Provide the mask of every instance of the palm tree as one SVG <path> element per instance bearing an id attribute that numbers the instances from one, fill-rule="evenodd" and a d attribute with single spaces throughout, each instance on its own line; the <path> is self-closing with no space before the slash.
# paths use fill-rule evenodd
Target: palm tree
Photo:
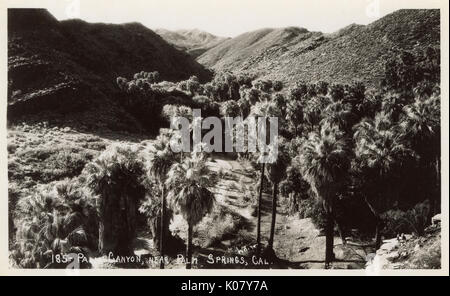
<path id="1" fill-rule="evenodd" d="M 334 126 L 325 126 L 322 127 L 320 135 L 312 131 L 302 147 L 302 153 L 299 158 L 299 165 L 304 179 L 310 184 L 311 188 L 315 195 L 323 204 L 326 214 L 326 244 L 325 265 L 326 269 L 334 258 L 333 250 L 334 226 L 334 219 L 333 206 L 336 195 L 347 173 L 349 166 L 349 157 L 348 144 L 344 137 L 344 133 Z"/>
<path id="2" fill-rule="evenodd" d="M 55 187 L 46 186 L 38 193 L 21 198 L 17 205 L 17 222 L 16 244 L 10 256 L 18 267 L 25 268 L 53 268 L 68 264 L 68 262 L 58 262 L 54 260 L 56 255 L 66 255 L 70 253 L 75 253 L 87 255 L 87 249 L 93 246 L 89 243 L 95 239 L 95 235 L 91 228 L 98 229 L 97 216 L 94 198 L 87 196 L 78 183 L 74 185 L 75 180 L 64 180 L 57 183 Z"/>
<path id="3" fill-rule="evenodd" d="M 390 115 L 383 112 L 377 114 L 374 120 L 365 119 L 355 126 L 355 132 L 354 136 L 355 144 L 355 158 L 357 169 L 361 171 L 363 176 L 371 176 L 367 179 L 372 181 L 372 185 L 376 186 L 378 194 L 374 200 L 370 201 L 367 195 L 365 195 L 365 201 L 375 217 L 377 222 L 375 238 L 375 245 L 378 250 L 381 244 L 381 235 L 382 221 L 379 212 L 381 207 L 379 204 L 383 202 L 383 192 L 382 188 L 387 188 L 384 190 L 390 190 L 393 185 L 395 177 L 398 175 L 398 170 L 414 153 L 405 145 L 398 127 L 394 124 Z"/>
<path id="4" fill-rule="evenodd" d="M 314 130 L 314 127 L 320 126 L 319 125 L 321 119 L 322 111 L 331 103 L 331 99 L 327 96 L 314 96 L 308 100 L 303 108 L 304 116 L 304 122 L 308 124 L 310 129 L 310 130 Z"/>
<path id="5" fill-rule="evenodd" d="M 265 147 L 259 147 L 259 153 L 256 154 L 259 163 L 261 163 L 261 167 L 260 182 L 258 199 L 257 222 L 257 256 L 260 256 L 261 252 L 261 221 L 262 197 L 264 185 L 265 169 L 266 165 L 265 160 L 268 151 L 266 151 Z M 267 124 L 267 117 L 274 117 L 281 118 L 279 109 L 274 101 L 261 101 L 252 106 L 250 113 L 250 116 L 259 117 L 259 120 L 264 120 Z M 266 131 L 266 136 L 270 136 Z M 267 125 L 266 124 L 265 129 L 267 131 Z"/>
<path id="6" fill-rule="evenodd" d="M 302 102 L 295 100 L 291 100 L 287 102 L 286 111 L 286 117 L 288 124 L 288 128 L 295 137 L 300 136 L 300 133 L 302 125 L 304 121 L 303 105 Z"/>
<path id="7" fill-rule="evenodd" d="M 279 184 L 286 176 L 286 170 L 290 162 L 290 159 L 287 153 L 286 148 L 286 142 L 284 139 L 280 138 L 280 140 L 274 145 L 278 145 L 276 158 L 272 163 L 268 163 L 267 168 L 267 177 L 271 182 L 273 186 L 272 193 L 272 215 L 270 233 L 268 244 L 268 250 L 274 255 L 273 246 L 274 237 L 276 218 L 276 213 L 278 188 Z M 273 151 L 273 148 L 270 150 Z"/>
<path id="8" fill-rule="evenodd" d="M 330 104 L 324 109 L 322 117 L 321 124 L 327 123 L 330 125 L 335 125 L 344 131 L 351 131 L 355 117 L 352 111 L 352 106 L 348 103 L 343 103 L 342 101 L 338 101 Z"/>
<path id="9" fill-rule="evenodd" d="M 148 170 L 149 174 L 155 179 L 156 179 L 158 184 L 161 198 L 160 221 L 160 228 L 159 247 L 161 259 L 160 262 L 160 268 L 164 269 L 164 242 L 168 232 L 168 226 L 166 214 L 165 182 L 169 170 L 172 164 L 176 161 L 177 157 L 175 153 L 170 148 L 170 133 L 161 133 L 151 147 Z"/>
<path id="10" fill-rule="evenodd" d="M 434 172 L 434 185 L 436 189 L 434 193 L 435 199 L 433 199 L 433 213 L 437 211 L 439 197 L 440 179 L 440 98 L 439 94 L 434 94 L 428 98 L 423 99 L 418 97 L 413 104 L 408 105 L 403 108 L 404 115 L 400 124 L 403 135 L 420 157 L 421 167 Z"/>
<path id="11" fill-rule="evenodd" d="M 145 178 L 145 173 L 144 160 L 141 155 L 139 150 L 127 145 L 112 145 L 107 149 L 96 159 L 87 165 L 82 173 L 88 187 L 96 194 L 100 197 L 99 214 L 100 221 L 99 230 L 99 251 L 103 254 L 107 254 L 111 252 L 115 255 L 122 255 L 127 256 L 133 254 L 132 243 L 135 237 L 136 225 L 136 219 L 138 211 L 138 201 L 145 196 L 145 189 L 143 185 Z"/>
<path id="12" fill-rule="evenodd" d="M 215 185 L 216 181 L 215 177 L 206 165 L 206 158 L 205 154 L 193 151 L 190 157 L 186 157 L 181 163 L 175 163 L 168 173 L 166 184 L 169 190 L 168 199 L 173 207 L 179 210 L 181 214 L 188 224 L 188 231 L 186 251 L 186 268 L 190 270 L 192 261 L 192 248 L 193 230 L 194 226 L 198 224 L 206 214 L 212 211 L 215 199 L 213 193 L 208 189 Z"/>

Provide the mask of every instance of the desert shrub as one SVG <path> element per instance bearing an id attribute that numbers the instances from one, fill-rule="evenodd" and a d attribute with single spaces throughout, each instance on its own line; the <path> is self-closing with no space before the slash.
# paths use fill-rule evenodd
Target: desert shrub
<path id="1" fill-rule="evenodd" d="M 169 123 L 172 118 L 177 117 L 182 117 L 190 119 L 192 119 L 192 110 L 190 107 L 175 105 L 165 105 L 162 110 L 161 114 L 163 118 L 165 118 Z"/>
<path id="2" fill-rule="evenodd" d="M 7 145 L 7 149 L 8 153 L 13 154 L 16 150 L 17 149 L 17 145 L 13 143 L 8 143 Z"/>
<path id="3" fill-rule="evenodd" d="M 257 202 L 257 192 L 255 184 L 245 184 L 242 178 L 240 180 L 240 186 L 242 195 L 242 199 L 245 204 L 250 205 L 255 205 Z"/>
<path id="4" fill-rule="evenodd" d="M 202 116 L 206 117 L 211 116 L 217 116 L 218 118 L 220 111 L 220 104 L 216 102 L 210 98 L 204 95 L 198 95 L 193 97 L 193 101 L 196 106 L 196 108 L 200 108 L 202 113 Z"/>
<path id="5" fill-rule="evenodd" d="M 204 233 L 199 233 L 200 243 L 203 247 L 210 247 L 217 246 L 221 242 L 225 240 L 230 240 L 235 238 L 238 232 L 242 227 L 244 223 L 244 218 L 241 216 L 224 207 L 220 206 L 215 209 L 213 213 L 206 217 L 202 223 L 204 224 Z"/>
<path id="6" fill-rule="evenodd" d="M 220 112 L 222 116 L 226 116 L 233 117 L 239 116 L 241 112 L 239 105 L 236 101 L 232 100 L 229 100 L 222 103 L 220 108 Z"/>
<path id="7" fill-rule="evenodd" d="M 16 215 L 16 208 L 18 200 L 19 200 L 23 193 L 22 191 L 17 184 L 18 183 L 12 182 L 8 182 L 8 219 L 9 223 L 8 226 L 9 241 L 10 245 L 13 242 L 16 229 L 14 221 L 15 221 Z"/>
<path id="8" fill-rule="evenodd" d="M 46 161 L 48 164 L 46 168 L 42 172 L 45 179 L 49 180 L 57 180 L 68 177 L 73 177 L 79 175 L 83 169 L 86 164 L 93 158 L 93 154 L 89 152 L 76 149 L 72 148 L 64 148 L 57 151 L 57 153 L 52 154 Z"/>
<path id="9" fill-rule="evenodd" d="M 98 218 L 94 198 L 87 194 L 78 183 L 68 180 L 64 180 L 54 186 L 49 185 L 35 194 L 26 196 L 20 199 L 17 204 L 15 224 L 17 228 L 15 243 L 10 253 L 10 257 L 14 265 L 23 268 L 63 268 L 69 262 L 54 262 L 53 258 L 58 255 L 63 256 L 71 253 L 82 254 L 87 258 L 90 250 L 95 249 L 98 232 Z M 81 268 L 90 266 L 82 262 Z"/>
<path id="10" fill-rule="evenodd" d="M 304 218 L 311 218 L 312 222 L 319 228 L 322 229 L 325 227 L 325 213 L 323 208 L 321 204 L 311 197 L 310 199 L 307 199 L 301 200 L 300 199 L 298 209 L 299 207 L 299 217 L 303 219 Z"/>
<path id="11" fill-rule="evenodd" d="M 274 81 L 273 83 L 273 87 L 272 85 L 274 91 L 277 92 L 282 90 L 283 88 L 283 84 L 282 82 L 277 80 L 278 81 Z"/>
<path id="12" fill-rule="evenodd" d="M 106 143 L 105 143 L 102 141 L 98 141 L 94 142 L 87 142 L 82 144 L 82 147 L 86 149 L 89 149 L 99 151 L 104 150 L 106 147 Z"/>
<path id="13" fill-rule="evenodd" d="M 237 247 L 249 246 L 250 245 L 254 244 L 256 241 L 254 234 L 248 232 L 248 231 L 241 229 L 236 233 L 236 236 L 234 240 L 233 241 L 233 245 Z"/>
<path id="14" fill-rule="evenodd" d="M 411 268 L 422 269 L 441 269 L 441 242 L 440 238 L 435 240 L 422 251 L 421 250 L 415 254 L 413 259 L 411 261 Z"/>
<path id="15" fill-rule="evenodd" d="M 406 218 L 406 212 L 397 209 L 395 210 L 390 210 L 386 212 L 381 216 L 385 224 L 384 230 L 384 234 L 389 237 L 394 237 L 398 234 L 403 233 L 411 233 L 411 227 Z"/>
<path id="16" fill-rule="evenodd" d="M 69 177 L 74 177 L 80 174 L 84 167 L 93 157 L 93 152 L 82 149 L 64 146 L 54 147 L 45 147 L 29 148 L 21 150 L 15 154 L 15 157 L 10 157 L 8 164 L 8 173 L 11 180 L 23 181 L 29 178 L 37 182 L 47 183 Z"/>
<path id="17" fill-rule="evenodd" d="M 393 209 L 386 212 L 382 215 L 382 217 L 385 226 L 383 231 L 385 235 L 392 237 L 402 233 L 414 233 L 417 235 L 423 235 L 425 228 L 428 223 L 430 211 L 430 205 L 428 200 L 417 204 L 412 208 L 406 211 L 403 211 L 399 209 Z"/>

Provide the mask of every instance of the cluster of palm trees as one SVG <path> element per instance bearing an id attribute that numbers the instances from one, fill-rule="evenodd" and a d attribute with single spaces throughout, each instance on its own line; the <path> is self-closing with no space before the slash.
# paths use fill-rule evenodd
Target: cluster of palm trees
<path id="1" fill-rule="evenodd" d="M 257 163 L 262 154 L 241 153 L 241 157 L 253 159 L 256 169 L 261 170 L 259 183 L 256 239 L 257 253 L 261 255 L 261 205 L 265 182 L 270 182 L 272 189 L 272 222 L 267 248 L 273 256 L 277 199 L 281 186 L 284 194 L 304 198 L 309 195 L 315 197 L 323 207 L 326 223 L 325 229 L 326 241 L 325 263 L 328 267 L 334 258 L 333 249 L 334 225 L 338 220 L 336 206 L 346 195 L 360 197 L 374 218 L 375 230 L 375 247 L 380 247 L 383 229 L 382 213 L 401 203 L 406 209 L 425 199 L 431 199 L 435 206 L 434 212 L 438 211 L 440 178 L 440 153 L 439 149 L 440 129 L 440 97 L 438 57 L 435 50 L 431 49 L 424 52 L 402 53 L 386 66 L 386 78 L 378 89 L 369 89 L 362 83 L 344 85 L 321 82 L 313 84 L 299 83 L 285 92 L 281 83 L 264 80 L 253 81 L 244 75 L 222 74 L 211 83 L 199 87 L 208 98 L 205 103 L 218 102 L 220 115 L 239 116 L 279 117 L 278 158 L 272 163 Z M 336 223 L 344 244 L 345 240 L 343 225 Z M 414 64 L 405 64 L 404 54 L 413 57 Z M 409 198 L 410 193 L 419 188 L 419 197 Z M 424 183 L 416 184 L 417 176 L 426 176 Z M 406 81 L 404 85 L 397 82 Z"/>
<path id="2" fill-rule="evenodd" d="M 407 208 L 424 199 L 432 200 L 434 212 L 439 210 L 440 190 L 440 98 L 439 57 L 433 49 L 425 52 L 408 53 L 409 59 L 397 58 L 386 65 L 386 78 L 379 89 L 369 89 L 362 83 L 347 85 L 320 83 L 299 83 L 285 91 L 281 83 L 267 80 L 252 80 L 249 76 L 226 73 L 218 74 L 212 82 L 202 85 L 193 77 L 186 85 L 186 95 L 197 98 L 194 102 L 201 107 L 223 115 L 239 116 L 278 117 L 279 133 L 276 143 L 278 149 L 277 158 L 267 163 L 257 161 L 272 151 L 273 147 L 259 153 L 241 153 L 241 157 L 250 157 L 259 173 L 258 203 L 256 239 L 258 256 L 261 256 L 261 212 L 262 196 L 269 181 L 272 195 L 272 218 L 269 238 L 265 254 L 274 255 L 275 228 L 279 195 L 294 198 L 293 205 L 298 205 L 297 198 L 314 197 L 321 204 L 325 213 L 326 226 L 325 267 L 333 261 L 334 225 L 338 220 L 336 206 L 346 196 L 360 198 L 373 216 L 375 223 L 375 246 L 380 247 L 383 229 L 382 213 L 400 204 Z M 17 235 L 17 242 L 22 245 L 17 255 L 26 267 L 44 258 L 45 249 L 36 250 L 29 246 L 59 246 L 53 242 L 58 237 L 58 242 L 69 240 L 73 248 L 77 244 L 69 238 L 86 231 L 87 226 L 81 218 L 60 228 L 55 221 L 64 221 L 68 217 L 84 215 L 83 207 L 98 208 L 98 247 L 101 253 L 132 254 L 132 242 L 135 236 L 138 210 L 154 221 L 154 239 L 163 259 L 166 252 L 169 222 L 173 212 L 180 213 L 187 222 L 186 267 L 192 268 L 192 241 L 194 228 L 213 207 L 214 199 L 211 189 L 217 180 L 206 164 L 208 156 L 196 149 L 190 153 L 174 153 L 169 146 L 173 132 L 163 130 L 151 146 L 138 148 L 122 145 L 111 146 L 96 159 L 87 165 L 77 180 L 77 186 L 90 189 L 90 194 L 73 197 L 60 191 L 48 202 L 46 196 L 33 196 L 19 201 L 23 225 Z M 168 114 L 189 113 L 189 107 L 175 105 L 164 109 Z M 60 207 L 60 201 L 66 199 L 84 201 L 80 207 Z M 338 229 L 342 234 L 341 223 L 337 223 Z M 210 108 L 214 103 L 220 108 Z M 164 269 L 164 259 L 159 266 Z"/>
<path id="3" fill-rule="evenodd" d="M 149 196 L 144 203 L 143 212 L 148 203 L 156 203 L 159 208 L 158 214 L 160 220 L 159 227 L 159 249 L 161 258 L 164 258 L 165 252 L 165 245 L 168 235 L 169 224 L 171 213 L 176 212 L 180 213 L 186 221 L 188 225 L 188 229 L 186 247 L 186 268 L 190 269 L 192 266 L 192 250 L 193 228 L 201 221 L 204 216 L 212 211 L 214 203 L 214 195 L 210 190 L 215 184 L 216 180 L 215 175 L 211 172 L 206 164 L 208 157 L 205 152 L 199 151 L 198 147 L 194 147 L 193 153 L 174 153 L 170 147 L 170 141 L 175 134 L 171 130 L 166 130 L 159 135 L 149 149 L 144 150 L 144 155 L 148 155 L 147 172 L 148 180 L 156 185 L 150 194 L 159 195 L 159 201 L 155 200 L 154 196 Z M 160 260 L 160 268 L 164 268 L 164 264 L 165 260 Z M 168 208 L 170 208 L 169 216 L 167 213 Z"/>
<path id="4" fill-rule="evenodd" d="M 393 63 L 388 63 L 386 67 L 386 78 L 379 89 L 368 89 L 361 82 L 350 85 L 328 84 L 323 82 L 314 84 L 299 83 L 286 93 L 269 91 L 265 93 L 256 88 L 242 93 L 251 95 L 250 114 L 260 116 L 279 116 L 279 145 L 287 147 L 288 155 L 282 154 L 274 164 L 259 164 L 260 176 L 257 237 L 258 251 L 261 243 L 260 227 L 261 203 L 264 181 L 268 180 L 273 186 L 272 224 L 268 248 L 273 249 L 273 242 L 278 186 L 281 181 L 285 195 L 297 190 L 284 184 L 294 182 L 284 173 L 298 171 L 294 176 L 299 187 L 305 182 L 309 185 L 295 195 L 314 195 L 323 206 L 326 217 L 326 246 L 325 263 L 327 267 L 334 258 L 333 251 L 334 223 L 337 219 L 335 207 L 345 195 L 361 197 L 367 208 L 372 212 L 375 223 L 375 247 L 380 248 L 383 229 L 382 213 L 400 204 L 406 209 L 414 207 L 415 203 L 428 199 L 433 202 L 434 213 L 439 211 L 440 191 L 440 89 L 438 57 L 433 49 L 423 52 L 405 53 L 413 59 L 414 63 L 405 65 L 401 56 Z M 345 237 L 339 224 L 338 229 L 345 245 Z M 398 84 L 399 80 L 409 82 L 406 84 Z"/>

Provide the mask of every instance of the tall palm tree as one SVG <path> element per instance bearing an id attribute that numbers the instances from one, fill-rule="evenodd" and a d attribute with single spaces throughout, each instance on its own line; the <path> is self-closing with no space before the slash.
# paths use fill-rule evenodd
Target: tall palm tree
<path id="1" fill-rule="evenodd" d="M 151 147 L 149 160 L 148 171 L 151 176 L 158 182 L 161 199 L 159 243 L 159 247 L 161 259 L 160 260 L 160 268 L 164 269 L 164 244 L 168 231 L 168 226 L 166 214 L 165 182 L 167 177 L 167 174 L 172 164 L 177 160 L 177 156 L 170 148 L 170 133 L 160 133 Z"/>
<path id="2" fill-rule="evenodd" d="M 311 188 L 315 195 L 322 203 L 326 213 L 326 243 L 325 266 L 327 268 L 334 258 L 333 250 L 334 226 L 334 219 L 333 206 L 336 195 L 348 171 L 349 165 L 349 158 L 348 143 L 344 137 L 344 133 L 334 126 L 325 126 L 322 127 L 320 135 L 312 131 L 302 147 L 302 153 L 299 158 L 299 165 L 305 180 L 310 184 Z"/>
<path id="3" fill-rule="evenodd" d="M 99 214 L 100 219 L 99 232 L 99 251 L 103 254 L 107 254 L 111 252 L 115 255 L 122 255 L 127 256 L 133 254 L 132 243 L 135 237 L 136 226 L 139 200 L 145 196 L 145 189 L 142 182 L 145 178 L 145 171 L 144 160 L 141 155 L 139 150 L 127 145 L 112 145 L 106 150 L 96 159 L 87 165 L 82 173 L 86 181 L 87 186 L 96 194 L 100 197 Z"/>
<path id="4" fill-rule="evenodd" d="M 261 221 L 262 197 L 264 185 L 265 171 L 266 166 L 265 159 L 267 156 L 268 151 L 265 150 L 271 150 L 264 147 L 259 147 L 259 151 L 255 155 L 261 165 L 260 183 L 259 190 L 258 200 L 257 221 L 257 256 L 260 256 L 261 252 Z M 276 117 L 280 119 L 281 117 L 280 110 L 277 106 L 275 101 L 261 101 L 252 106 L 249 116 L 259 117 L 259 120 L 263 120 L 268 124 L 267 117 Z M 267 132 L 268 129 L 266 124 L 265 129 L 267 137 L 271 136 Z M 260 141 L 263 139 L 259 139 Z"/>
<path id="5" fill-rule="evenodd" d="M 206 164 L 206 158 L 205 154 L 198 152 L 192 152 L 190 157 L 184 158 L 182 162 L 173 164 L 167 176 L 166 184 L 169 190 L 168 199 L 173 207 L 178 209 L 183 217 L 188 222 L 188 232 L 186 248 L 186 268 L 190 269 L 192 265 L 192 248 L 193 230 L 194 226 L 198 224 L 206 214 L 212 211 L 215 199 L 213 193 L 208 189 L 215 185 L 216 181 L 215 175 L 209 170 Z"/>
<path id="6" fill-rule="evenodd" d="M 370 176 L 368 179 L 372 181 L 372 185 L 377 187 L 375 199 L 370 200 L 366 194 L 365 201 L 375 217 L 377 222 L 375 234 L 375 245 L 378 250 L 381 244 L 381 235 L 382 221 L 379 214 L 382 202 L 383 203 L 384 190 L 391 190 L 394 183 L 395 178 L 398 174 L 398 169 L 412 156 L 414 156 L 413 151 L 405 145 L 398 127 L 393 121 L 390 114 L 382 112 L 376 115 L 374 120 L 365 119 L 355 126 L 355 132 L 354 136 L 355 144 L 355 159 L 357 167 L 362 173 L 362 176 Z"/>
<path id="7" fill-rule="evenodd" d="M 263 162 L 261 166 L 261 174 L 259 188 L 258 200 L 257 219 L 257 256 L 260 256 L 261 250 L 261 219 L 262 211 L 261 213 L 262 203 L 262 198 L 264 183 L 265 162 Z"/>
<path id="8" fill-rule="evenodd" d="M 402 108 L 404 115 L 400 124 L 405 140 L 408 141 L 420 157 L 420 163 L 421 167 L 434 172 L 434 185 L 435 189 L 433 203 L 433 212 L 437 211 L 439 197 L 440 181 L 440 94 L 434 94 L 427 98 L 416 98 L 415 102 Z"/>
<path id="9" fill-rule="evenodd" d="M 274 155 L 275 160 L 271 163 L 268 163 L 267 168 L 267 176 L 273 186 L 272 193 L 272 215 L 270 233 L 268 244 L 268 249 L 274 255 L 273 246 L 276 219 L 276 213 L 278 188 L 279 184 L 286 176 L 286 170 L 290 162 L 290 159 L 287 152 L 286 142 L 282 137 L 273 145 L 278 145 L 277 151 L 278 149 L 277 155 Z M 271 150 L 273 151 L 273 147 Z"/>
<path id="10" fill-rule="evenodd" d="M 342 101 L 338 101 L 330 104 L 324 109 L 321 122 L 322 124 L 327 123 L 331 125 L 335 125 L 344 131 L 349 131 L 353 125 L 354 120 L 355 116 L 352 111 L 352 106 L 348 103 L 343 103 Z"/>

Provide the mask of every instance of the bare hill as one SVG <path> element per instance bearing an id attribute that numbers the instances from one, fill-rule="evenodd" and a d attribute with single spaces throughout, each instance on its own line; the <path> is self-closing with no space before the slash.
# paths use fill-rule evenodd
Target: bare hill
<path id="1" fill-rule="evenodd" d="M 196 57 L 202 54 L 208 50 L 216 46 L 229 38 L 221 37 L 196 29 L 190 30 L 180 30 L 172 31 L 164 29 L 156 29 L 155 32 L 161 36 L 165 40 L 179 49 L 185 51 L 194 57 Z"/>
<path id="2" fill-rule="evenodd" d="M 280 79 L 287 83 L 291 83 L 301 80 L 308 82 L 322 80 L 332 82 L 348 83 L 355 80 L 365 81 L 370 84 L 376 84 L 381 79 L 385 62 L 392 52 L 401 49 L 425 48 L 429 46 L 439 46 L 440 38 L 440 21 L 439 10 L 399 10 L 380 19 L 368 25 L 351 25 L 332 34 L 325 34 L 318 32 L 310 32 L 305 29 L 297 28 L 265 29 L 245 33 L 224 42 L 202 54 L 197 60 L 201 63 L 216 70 L 245 71 L 254 73 L 261 77 Z"/>

